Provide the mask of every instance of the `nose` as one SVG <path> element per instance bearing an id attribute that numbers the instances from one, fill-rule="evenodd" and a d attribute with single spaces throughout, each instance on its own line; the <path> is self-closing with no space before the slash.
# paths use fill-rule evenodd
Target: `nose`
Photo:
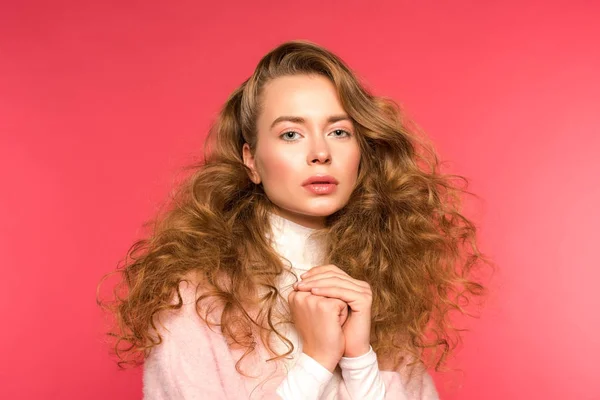
<path id="1" fill-rule="evenodd" d="M 331 163 L 331 153 L 328 145 L 326 141 L 322 138 L 317 138 L 314 142 L 308 155 L 308 160 L 309 164 L 317 163 Z"/>

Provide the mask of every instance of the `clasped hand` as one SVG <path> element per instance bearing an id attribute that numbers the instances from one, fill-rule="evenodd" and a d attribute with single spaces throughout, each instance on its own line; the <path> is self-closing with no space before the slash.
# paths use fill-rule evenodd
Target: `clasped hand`
<path id="1" fill-rule="evenodd" d="M 372 292 L 369 283 L 353 278 L 336 266 L 330 264 L 316 267 L 301 275 L 302 281 L 294 284 L 294 289 L 288 297 L 293 319 L 306 345 L 318 347 L 312 343 L 306 343 L 307 335 L 310 342 L 314 341 L 322 343 L 320 350 L 310 348 L 307 350 L 318 352 L 326 347 L 325 342 L 333 346 L 332 353 L 341 352 L 338 356 L 351 357 L 357 357 L 368 352 L 370 347 Z M 328 359 L 328 363 L 336 356 L 332 355 Z M 324 325 L 317 328 L 318 323 Z M 333 366 L 337 365 L 338 358 Z"/>

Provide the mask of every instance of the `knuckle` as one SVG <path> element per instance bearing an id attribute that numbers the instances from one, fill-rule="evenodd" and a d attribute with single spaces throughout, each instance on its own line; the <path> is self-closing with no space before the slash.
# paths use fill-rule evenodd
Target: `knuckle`
<path id="1" fill-rule="evenodd" d="M 296 292 L 296 295 L 298 299 L 303 301 L 307 298 L 310 293 L 308 292 Z"/>
<path id="2" fill-rule="evenodd" d="M 310 292 L 301 292 L 301 293 L 303 297 L 304 303 L 311 307 L 318 303 L 319 299 L 317 296 L 313 296 Z"/>
<path id="3" fill-rule="evenodd" d="M 338 299 L 334 299 L 335 301 L 335 305 L 338 306 L 343 306 L 347 304 L 342 300 Z"/>
<path id="4" fill-rule="evenodd" d="M 318 310 L 321 311 L 328 311 L 331 309 L 332 303 L 329 298 L 319 298 L 321 299 L 317 299 L 317 301 L 316 305 Z"/>

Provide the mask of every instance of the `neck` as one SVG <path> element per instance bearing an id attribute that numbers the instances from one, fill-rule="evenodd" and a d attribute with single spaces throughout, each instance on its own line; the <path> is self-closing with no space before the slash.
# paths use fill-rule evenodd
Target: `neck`
<path id="1" fill-rule="evenodd" d="M 325 227 L 325 221 L 326 217 L 322 216 L 313 216 L 301 214 L 279 208 L 276 208 L 272 213 L 277 215 L 287 220 L 304 227 L 312 229 L 319 229 Z"/>
<path id="2" fill-rule="evenodd" d="M 293 221 L 277 214 L 271 212 L 270 216 L 272 239 L 274 247 L 279 254 L 290 261 L 295 268 L 302 270 L 307 270 L 322 263 L 323 249 L 323 240 L 312 235 L 316 229 Z"/>

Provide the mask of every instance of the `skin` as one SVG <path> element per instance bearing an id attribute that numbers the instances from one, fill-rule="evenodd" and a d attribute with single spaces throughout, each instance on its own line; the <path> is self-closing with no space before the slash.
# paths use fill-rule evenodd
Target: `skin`
<path id="1" fill-rule="evenodd" d="M 345 206 L 356 184 L 360 159 L 360 150 L 353 123 L 343 108 L 333 84 L 325 77 L 317 75 L 294 75 L 277 78 L 266 84 L 262 96 L 263 107 L 257 121 L 257 144 L 253 153 L 247 143 L 243 145 L 243 161 L 250 170 L 250 179 L 256 184 L 262 184 L 266 194 L 276 207 L 275 212 L 283 217 L 306 227 L 317 228 L 323 227 L 325 218 Z M 371 305 L 372 294 L 368 283 L 354 279 L 334 265 L 315 266 L 302 276 L 304 285 L 295 286 L 288 298 L 293 321 L 303 341 L 303 351 L 332 372 L 342 356 L 357 357 L 368 352 L 370 345 Z M 302 187 L 303 180 L 317 174 L 332 175 L 339 183 L 332 194 L 315 194 Z M 303 117 L 303 121 L 283 121 L 272 125 L 281 116 Z M 328 119 L 333 116 L 346 117 L 335 122 Z"/>
<path id="2" fill-rule="evenodd" d="M 338 98 L 335 87 L 327 78 L 319 76 L 296 75 L 277 78 L 266 84 L 262 97 L 263 107 L 257 121 L 258 139 L 254 155 L 246 143 L 243 148 L 244 163 L 252 170 L 251 180 L 257 184 L 262 184 L 267 197 L 277 206 L 276 213 L 298 224 L 314 228 L 324 227 L 324 218 L 344 207 L 347 203 L 356 183 L 360 159 L 360 148 L 354 133 L 354 126 L 350 119 L 328 123 L 328 117 L 338 115 L 347 115 Z M 310 192 L 301 185 L 304 180 L 318 174 L 329 174 L 340 181 L 334 193 L 326 195 L 318 195 Z M 282 116 L 293 116 L 306 118 L 304 123 L 284 121 L 271 127 L 274 120 Z"/>

